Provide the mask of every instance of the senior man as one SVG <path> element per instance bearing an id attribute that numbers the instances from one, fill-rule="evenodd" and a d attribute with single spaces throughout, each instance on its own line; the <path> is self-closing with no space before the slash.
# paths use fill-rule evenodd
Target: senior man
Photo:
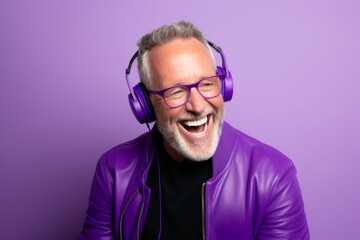
<path id="1" fill-rule="evenodd" d="M 224 101 L 231 100 L 233 88 L 231 74 L 228 69 L 224 54 L 220 48 L 205 39 L 201 32 L 190 22 L 178 22 L 160 27 L 142 37 L 138 43 L 138 50 L 131 60 L 126 72 L 126 77 L 131 92 L 129 96 L 131 108 L 140 123 L 156 122 L 151 130 L 135 139 L 119 145 L 105 153 L 98 162 L 92 186 L 86 218 L 80 239 L 169 239 L 173 240 L 206 239 L 216 240 L 239 239 L 309 239 L 309 235 L 303 202 L 293 163 L 279 151 L 248 136 L 223 121 L 224 113 Z M 132 62 L 137 59 L 141 82 L 131 89 L 129 79 Z M 220 67 L 216 67 L 212 50 L 221 55 L 222 63 Z"/>

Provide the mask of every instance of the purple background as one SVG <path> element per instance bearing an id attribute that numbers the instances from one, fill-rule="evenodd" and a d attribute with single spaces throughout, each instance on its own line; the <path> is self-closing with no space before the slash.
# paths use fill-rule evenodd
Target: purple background
<path id="1" fill-rule="evenodd" d="M 162 24 L 184 19 L 193 21 L 209 38 L 224 49 L 236 85 L 233 100 L 226 104 L 226 120 L 243 131 L 277 148 L 294 160 L 302 190 L 312 239 L 359 239 L 360 197 L 360 150 L 360 109 L 359 105 L 360 53 L 360 5 L 357 0 L 319 1 L 287 1 L 283 0 L 263 1 L 159 1 L 35 1 L 2 0 L 0 6 L 0 239 L 75 239 L 81 230 L 86 210 L 91 181 L 98 158 L 106 150 L 145 131 L 146 127 L 137 123 L 127 103 L 128 90 L 125 83 L 124 70 L 131 56 L 136 50 L 136 41 L 143 34 Z M 131 77 L 133 85 L 139 80 L 134 70 Z"/>

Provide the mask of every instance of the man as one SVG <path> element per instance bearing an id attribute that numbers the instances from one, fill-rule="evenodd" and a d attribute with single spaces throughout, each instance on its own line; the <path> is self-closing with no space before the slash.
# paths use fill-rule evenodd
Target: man
<path id="1" fill-rule="evenodd" d="M 92 187 L 86 219 L 80 239 L 222 239 L 309 239 L 309 235 L 303 203 L 294 165 L 288 158 L 276 150 L 242 133 L 223 121 L 224 111 L 224 100 L 230 100 L 232 92 L 232 80 L 221 49 L 206 40 L 201 33 L 193 24 L 186 22 L 178 22 L 157 29 L 141 38 L 138 44 L 139 49 L 131 61 L 127 70 L 127 78 L 133 61 L 137 57 L 139 74 L 142 83 L 134 87 L 134 91 L 129 97 L 132 108 L 139 121 L 148 123 L 156 119 L 156 123 L 152 130 L 129 142 L 119 145 L 103 155 L 98 163 Z M 215 67 L 211 46 L 220 53 L 223 59 L 223 67 Z"/>

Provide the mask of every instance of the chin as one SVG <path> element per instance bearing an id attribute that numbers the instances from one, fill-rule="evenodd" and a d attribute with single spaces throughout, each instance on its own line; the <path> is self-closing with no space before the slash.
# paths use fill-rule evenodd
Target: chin
<path id="1" fill-rule="evenodd" d="M 222 119 L 218 119 L 218 121 L 214 124 L 211 135 L 209 138 L 196 141 L 190 141 L 183 136 L 177 127 L 175 130 L 161 123 L 158 123 L 158 128 L 161 134 L 163 135 L 164 139 L 177 154 L 181 156 L 185 159 L 192 161 L 197 161 L 197 162 L 209 160 L 214 154 L 217 148 L 221 134 L 222 126 Z"/>

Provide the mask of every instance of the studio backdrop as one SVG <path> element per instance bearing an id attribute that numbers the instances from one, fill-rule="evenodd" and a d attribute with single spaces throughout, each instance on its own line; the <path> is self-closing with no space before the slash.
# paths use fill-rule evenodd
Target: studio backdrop
<path id="1" fill-rule="evenodd" d="M 125 70 L 131 57 L 137 49 L 136 42 L 142 35 L 163 24 L 181 20 L 191 21 L 201 29 L 207 38 L 221 47 L 226 54 L 228 66 L 232 74 L 234 85 L 232 100 L 226 103 L 225 120 L 242 131 L 278 149 L 293 160 L 297 169 L 312 239 L 324 240 L 355 239 L 359 238 L 360 166 L 360 93 L 360 53 L 359 2 L 350 0 L 336 1 L 332 0 L 292 1 L 279 0 L 267 1 L 169 1 L 161 0 L 143 1 L 137 0 L 83 1 L 1 0 L 0 5 L 0 239 L 14 240 L 25 239 L 76 239 L 81 230 L 85 216 L 92 179 L 98 159 L 103 152 L 146 131 L 146 125 L 138 122 L 133 115 L 129 106 Z M 139 82 L 135 61 L 130 78 L 132 86 Z"/>

